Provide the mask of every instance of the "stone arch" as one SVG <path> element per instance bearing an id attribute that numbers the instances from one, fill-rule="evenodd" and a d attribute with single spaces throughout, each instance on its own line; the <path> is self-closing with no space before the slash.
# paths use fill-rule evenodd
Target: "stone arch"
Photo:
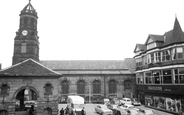
<path id="1" fill-rule="evenodd" d="M 37 89 L 31 86 L 23 86 L 21 87 L 15 91 L 15 93 L 13 95 L 12 99 L 16 99 L 17 94 L 22 90 L 26 89 L 27 87 L 32 90 L 36 93 L 38 99 L 40 97 L 39 94 L 40 93 L 36 90 Z"/>

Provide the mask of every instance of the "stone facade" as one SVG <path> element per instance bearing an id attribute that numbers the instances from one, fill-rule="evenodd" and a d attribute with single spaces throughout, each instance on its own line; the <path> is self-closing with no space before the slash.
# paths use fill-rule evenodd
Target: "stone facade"
<path id="1" fill-rule="evenodd" d="M 25 102 L 30 101 L 38 102 L 35 107 L 37 115 L 42 115 L 45 109 L 50 108 L 52 115 L 57 115 L 58 109 L 58 103 L 65 101 L 68 95 L 80 95 L 84 97 L 86 102 L 98 103 L 102 103 L 104 98 L 120 98 L 127 97 L 131 98 L 135 96 L 135 87 L 134 83 L 135 79 L 134 68 L 135 63 L 133 59 L 117 60 L 100 60 L 84 60 L 80 61 L 76 60 L 64 61 L 59 60 L 57 61 L 39 61 L 39 43 L 37 33 L 37 13 L 29 1 L 29 2 L 24 8 L 21 12 L 20 17 L 20 26 L 17 32 L 14 41 L 13 63 L 11 67 L 4 69 L 0 70 L 0 115 L 7 111 L 9 115 L 14 115 L 18 111 L 23 111 L 27 110 Z M 27 31 L 27 33 L 23 32 Z"/>

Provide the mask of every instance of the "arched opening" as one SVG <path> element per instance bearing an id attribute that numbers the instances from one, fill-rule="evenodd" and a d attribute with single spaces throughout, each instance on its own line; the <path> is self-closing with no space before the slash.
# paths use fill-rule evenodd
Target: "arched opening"
<path id="1" fill-rule="evenodd" d="M 37 107 L 37 101 L 38 95 L 36 91 L 28 87 L 26 87 L 21 89 L 20 89 L 16 95 L 15 97 L 16 101 L 16 106 L 15 111 L 25 111 L 31 107 L 31 105 L 34 105 L 34 107 Z"/>
<path id="2" fill-rule="evenodd" d="M 6 110 L 0 110 L 0 115 L 8 115 L 8 111 Z"/>

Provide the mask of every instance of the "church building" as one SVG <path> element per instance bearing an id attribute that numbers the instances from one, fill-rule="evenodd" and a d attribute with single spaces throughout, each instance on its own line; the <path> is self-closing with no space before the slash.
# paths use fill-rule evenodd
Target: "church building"
<path id="1" fill-rule="evenodd" d="M 85 98 L 85 103 L 102 103 L 104 98 L 110 98 L 108 99 L 128 97 L 131 98 L 135 97 L 135 78 L 134 69 L 135 65 L 134 60 L 135 59 L 129 58 L 122 60 L 61 60 L 50 60 L 48 61 L 39 59 L 39 53 L 40 49 L 39 44 L 39 40 L 37 26 L 38 16 L 36 11 L 32 5 L 30 1 L 23 9 L 20 14 L 20 24 L 18 30 L 14 39 L 14 49 L 12 61 L 12 66 L 4 69 L 0 70 L 0 114 L 4 112 L 8 113 L 8 115 L 15 115 L 19 111 L 24 111 L 28 107 L 30 102 L 35 105 L 37 115 L 41 115 L 44 109 L 50 108 L 52 115 L 56 115 L 58 111 L 58 103 L 65 103 L 68 95 L 79 95 Z"/>

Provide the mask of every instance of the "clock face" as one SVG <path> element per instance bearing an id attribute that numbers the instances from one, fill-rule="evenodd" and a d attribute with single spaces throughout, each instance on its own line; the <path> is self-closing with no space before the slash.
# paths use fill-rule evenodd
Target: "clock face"
<path id="1" fill-rule="evenodd" d="M 25 36 L 29 33 L 28 32 L 27 30 L 23 30 L 22 33 L 23 36 Z"/>

